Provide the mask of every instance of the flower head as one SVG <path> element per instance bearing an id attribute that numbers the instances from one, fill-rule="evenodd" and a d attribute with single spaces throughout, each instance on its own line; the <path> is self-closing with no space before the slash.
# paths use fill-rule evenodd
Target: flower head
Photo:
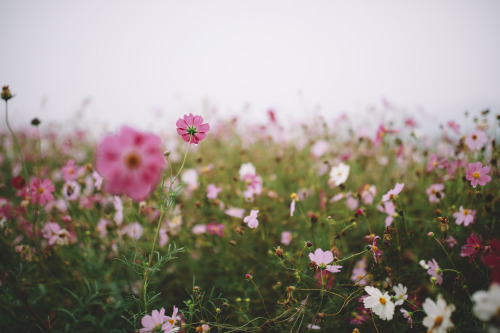
<path id="1" fill-rule="evenodd" d="M 34 204 L 38 203 L 42 205 L 46 203 L 54 200 L 54 196 L 51 194 L 54 192 L 55 188 L 49 179 L 44 179 L 43 182 L 40 178 L 35 178 L 30 184 L 32 199 Z"/>
<path id="2" fill-rule="evenodd" d="M 257 219 L 257 215 L 259 211 L 260 210 L 251 210 L 250 215 L 245 217 L 243 221 L 243 222 L 247 223 L 249 228 L 255 228 L 257 227 L 259 223 Z"/>
<path id="3" fill-rule="evenodd" d="M 489 321 L 493 319 L 496 323 L 500 323 L 500 284 L 492 283 L 488 291 L 483 291 L 483 290 L 475 292 L 472 296 L 472 300 L 474 301 L 473 312 L 476 317 L 483 321 Z"/>
<path id="4" fill-rule="evenodd" d="M 443 280 L 442 275 L 443 277 L 443 273 L 440 268 L 438 264 L 435 259 L 432 259 L 432 261 L 428 261 L 427 265 L 429 267 L 427 271 L 428 274 L 435 278 L 437 284 L 441 285 Z"/>
<path id="5" fill-rule="evenodd" d="M 466 136 L 465 142 L 469 149 L 474 150 L 478 150 L 482 148 L 488 140 L 486 135 L 483 131 L 479 130 L 475 130 L 470 133 Z"/>
<path id="6" fill-rule="evenodd" d="M 489 248 L 487 252 L 482 256 L 482 260 L 485 265 L 492 268 L 491 275 L 491 281 L 493 282 L 500 283 L 500 239 L 491 239 L 489 242 Z"/>
<path id="7" fill-rule="evenodd" d="M 428 297 L 423 304 L 423 308 L 427 316 L 424 319 L 422 323 L 424 326 L 428 328 L 428 332 L 439 333 L 446 333 L 448 329 L 455 327 L 451 320 L 451 314 L 455 311 L 455 307 L 453 304 L 447 305 L 445 301 L 441 295 L 439 295 L 436 303 Z"/>
<path id="8" fill-rule="evenodd" d="M 336 186 L 338 186 L 344 183 L 347 179 L 349 175 L 350 167 L 344 163 L 340 163 L 339 165 L 333 167 L 330 172 L 329 174 L 330 178 L 328 182 L 329 186 L 332 188 Z"/>
<path id="9" fill-rule="evenodd" d="M 402 305 L 407 298 L 408 298 L 407 291 L 407 287 L 403 286 L 400 282 L 398 285 L 393 287 L 395 294 L 394 298 L 396 299 L 395 304 L 396 305 Z"/>
<path id="10" fill-rule="evenodd" d="M 444 191 L 444 184 L 434 184 L 427 188 L 426 193 L 429 197 L 429 201 L 432 202 L 438 203 L 445 196 Z"/>
<path id="11" fill-rule="evenodd" d="M 455 212 L 453 215 L 456 219 L 455 223 L 458 225 L 464 224 L 464 226 L 468 226 L 468 225 L 473 223 L 476 212 L 476 210 L 468 209 L 464 209 L 462 205 L 461 207 L 460 205 L 459 212 Z"/>
<path id="12" fill-rule="evenodd" d="M 143 133 L 125 126 L 120 129 L 118 134 L 108 136 L 102 140 L 97 149 L 96 158 L 96 170 L 106 181 L 105 186 L 105 190 L 110 193 L 117 195 L 124 194 L 136 201 L 142 201 L 152 193 L 160 179 L 162 170 L 165 164 L 163 154 L 160 148 L 160 138 L 153 134 Z"/>
<path id="13" fill-rule="evenodd" d="M 485 184 L 491 181 L 491 177 L 488 174 L 490 170 L 489 166 L 485 166 L 483 167 L 481 162 L 474 162 L 476 163 L 472 163 L 468 164 L 468 166 L 465 171 L 466 173 L 466 179 L 470 181 L 472 186 L 475 188 L 478 184 L 482 186 L 483 186 L 487 185 Z"/>
<path id="14" fill-rule="evenodd" d="M 178 119 L 176 123 L 177 129 L 177 133 L 182 136 L 182 138 L 185 142 L 189 142 L 197 144 L 201 141 L 206 137 L 206 133 L 209 131 L 210 127 L 208 123 L 203 123 L 203 119 L 200 115 L 193 116 L 190 112 L 190 114 Z"/>
<path id="15" fill-rule="evenodd" d="M 315 254 L 311 253 L 309 255 L 310 260 L 316 264 L 321 270 L 326 270 L 332 273 L 335 273 L 340 272 L 340 268 L 343 266 L 336 266 L 328 265 L 334 260 L 333 253 L 330 251 L 324 251 L 320 248 L 317 248 L 314 253 Z"/>
<path id="16" fill-rule="evenodd" d="M 292 239 L 292 233 L 289 231 L 283 231 L 281 234 L 281 243 L 287 246 L 289 245 Z"/>
<path id="17" fill-rule="evenodd" d="M 387 292 L 383 293 L 378 289 L 367 285 L 364 289 L 370 295 L 362 300 L 365 308 L 370 309 L 383 320 L 392 320 L 394 313 L 395 309 L 395 305 L 391 300 L 391 298 Z"/>
<path id="18" fill-rule="evenodd" d="M 395 199 L 397 196 L 402 190 L 404 186 L 404 183 L 396 183 L 395 187 L 388 192 L 382 197 L 382 201 L 386 201 Z"/>
<path id="19" fill-rule="evenodd" d="M 482 239 L 481 235 L 477 236 L 475 234 L 471 234 L 467 240 L 467 244 L 463 246 L 462 246 L 460 254 L 461 257 L 466 257 L 470 256 L 469 263 L 471 263 L 479 253 L 483 250 Z"/>
<path id="20" fill-rule="evenodd" d="M 372 251 L 375 263 L 378 263 L 383 253 L 379 248 L 377 241 L 381 237 L 377 236 L 375 237 L 374 237 L 372 245 L 370 249 Z"/>
<path id="21" fill-rule="evenodd" d="M 140 333 L 153 332 L 160 330 L 164 333 L 168 328 L 170 333 L 172 326 L 168 321 L 168 317 L 165 314 L 165 309 L 161 307 L 160 311 L 156 310 L 152 311 L 151 315 L 146 315 L 142 318 L 141 323 L 143 327 L 139 331 Z"/>

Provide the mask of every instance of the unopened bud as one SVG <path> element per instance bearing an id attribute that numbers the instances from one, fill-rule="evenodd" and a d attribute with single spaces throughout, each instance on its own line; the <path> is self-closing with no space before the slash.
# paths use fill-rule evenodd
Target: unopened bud
<path id="1" fill-rule="evenodd" d="M 307 247 L 311 247 L 312 245 L 313 244 L 309 241 L 306 242 Z"/>
<path id="2" fill-rule="evenodd" d="M 165 157 L 167 157 L 171 155 L 171 151 L 165 151 L 164 154 Z"/>
<path id="3" fill-rule="evenodd" d="M 13 97 L 9 89 L 9 86 L 3 86 L 2 89 L 1 95 L 1 99 L 5 100 L 6 101 Z"/>
<path id="4" fill-rule="evenodd" d="M 36 126 L 40 125 L 41 122 L 38 118 L 34 117 L 36 118 L 32 119 L 31 124 L 32 125 L 36 127 Z"/>

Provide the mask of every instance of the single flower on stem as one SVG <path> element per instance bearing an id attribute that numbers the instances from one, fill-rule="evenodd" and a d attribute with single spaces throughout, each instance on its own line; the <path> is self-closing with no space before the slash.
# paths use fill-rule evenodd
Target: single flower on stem
<path id="1" fill-rule="evenodd" d="M 177 128 L 177 132 L 182 138 L 185 142 L 197 144 L 201 141 L 206 137 L 206 133 L 209 131 L 210 127 L 208 123 L 203 123 L 203 119 L 200 115 L 193 116 L 190 112 L 190 114 L 178 119 L 176 123 Z"/>
<path id="2" fill-rule="evenodd" d="M 485 166 L 483 167 L 481 162 L 477 162 L 473 163 L 469 163 L 465 171 L 466 175 L 466 179 L 471 182 L 471 185 L 475 188 L 478 184 L 484 186 L 491 181 L 491 177 L 488 174 L 490 170 L 490 166 Z"/>

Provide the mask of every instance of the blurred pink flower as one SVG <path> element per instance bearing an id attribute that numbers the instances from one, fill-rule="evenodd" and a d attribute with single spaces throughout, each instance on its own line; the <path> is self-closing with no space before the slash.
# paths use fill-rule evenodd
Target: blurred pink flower
<path id="1" fill-rule="evenodd" d="M 134 222 L 134 223 L 127 225 L 122 229 L 123 234 L 125 234 L 134 239 L 140 239 L 143 233 L 143 228 L 141 224 L 137 222 Z"/>
<path id="2" fill-rule="evenodd" d="M 243 221 L 243 222 L 248 223 L 248 227 L 251 228 L 255 228 L 257 227 L 259 223 L 257 219 L 257 215 L 259 211 L 260 210 L 251 210 L 250 215 L 245 217 Z"/>
<path id="3" fill-rule="evenodd" d="M 224 212 L 228 215 L 232 217 L 239 218 L 243 218 L 245 211 L 244 209 L 232 207 L 230 207 Z"/>
<path id="4" fill-rule="evenodd" d="M 222 190 L 222 188 L 220 187 L 218 187 L 214 184 L 209 184 L 206 189 L 207 194 L 207 198 L 211 200 L 216 199 L 218 195 Z"/>
<path id="5" fill-rule="evenodd" d="M 388 192 L 382 197 L 382 201 L 385 201 L 392 200 L 397 197 L 397 196 L 402 190 L 404 186 L 404 183 L 396 183 L 395 187 Z"/>
<path id="6" fill-rule="evenodd" d="M 223 237 L 224 235 L 225 224 L 217 224 L 216 221 L 212 221 L 212 222 L 207 225 L 206 224 L 206 229 L 211 235 L 216 234 L 220 237 Z"/>
<path id="7" fill-rule="evenodd" d="M 466 179 L 470 181 L 472 186 L 475 188 L 478 184 L 484 186 L 491 181 L 491 177 L 488 174 L 490 170 L 490 166 L 485 166 L 483 167 L 481 162 L 469 163 L 465 171 L 466 175 Z"/>
<path id="8" fill-rule="evenodd" d="M 376 194 L 376 186 L 367 184 L 363 186 L 361 192 L 361 198 L 363 202 L 365 205 L 369 205 L 373 204 L 374 198 Z"/>
<path id="9" fill-rule="evenodd" d="M 381 239 L 380 238 L 379 236 L 375 236 L 373 240 L 373 241 L 372 245 L 370 249 L 372 252 L 375 263 L 379 263 L 381 257 L 383 253 L 379 248 L 378 246 L 377 239 Z"/>
<path id="10" fill-rule="evenodd" d="M 469 263 L 471 263 L 475 258 L 482 250 L 483 248 L 482 241 L 482 237 L 481 235 L 477 236 L 475 234 L 471 234 L 468 238 L 467 240 L 467 244 L 461 247 L 460 257 L 466 257 L 470 256 Z"/>
<path id="11" fill-rule="evenodd" d="M 456 218 L 455 224 L 459 225 L 463 223 L 465 225 L 463 226 L 468 226 L 470 224 L 474 223 L 474 219 L 476 212 L 475 210 L 469 209 L 464 209 L 462 205 L 461 207 L 460 205 L 459 212 L 455 212 L 452 216 Z"/>
<path id="12" fill-rule="evenodd" d="M 435 278 L 435 283 L 441 285 L 443 280 L 442 275 L 443 277 L 443 273 L 440 268 L 438 264 L 435 259 L 432 259 L 432 261 L 428 261 L 427 266 L 428 264 L 429 269 L 427 271 L 428 274 Z"/>
<path id="13" fill-rule="evenodd" d="M 206 133 L 209 131 L 210 127 L 208 123 L 203 123 L 203 119 L 200 115 L 193 116 L 190 112 L 190 114 L 178 119 L 176 123 L 177 129 L 177 133 L 182 136 L 182 138 L 185 142 L 189 142 L 197 144 L 201 141 L 206 137 Z"/>
<path id="14" fill-rule="evenodd" d="M 289 231 L 283 231 L 281 234 L 281 243 L 287 246 L 289 245 L 292 239 L 292 233 Z"/>
<path id="15" fill-rule="evenodd" d="M 469 149 L 474 150 L 478 150 L 482 148 L 488 140 L 486 135 L 483 131 L 479 130 L 475 130 L 470 133 L 466 136 L 465 142 L 469 148 Z"/>
<path id="16" fill-rule="evenodd" d="M 141 333 L 151 332 L 155 332 L 159 327 L 162 332 L 171 332 L 173 325 L 169 321 L 169 317 L 165 315 L 165 309 L 161 307 L 160 311 L 156 310 L 153 310 L 151 315 L 146 315 L 142 318 L 141 323 L 143 327 L 138 331 Z"/>
<path id="17" fill-rule="evenodd" d="M 431 202 L 438 203 L 441 199 L 445 197 L 444 190 L 444 184 L 434 184 L 427 188 L 426 193 L 428 195 L 430 203 Z"/>
<path id="18" fill-rule="evenodd" d="M 74 160 L 69 160 L 66 165 L 62 168 L 63 176 L 64 180 L 67 182 L 73 180 L 74 180 L 78 177 L 79 169 L 81 168 L 76 167 L 75 164 Z"/>
<path id="19" fill-rule="evenodd" d="M 67 245 L 71 243 L 71 237 L 68 231 L 65 229 L 60 228 L 59 224 L 52 222 L 47 222 L 42 229 L 42 237 L 48 240 L 49 245 Z"/>
<path id="20" fill-rule="evenodd" d="M 40 178 L 35 178 L 30 185 L 32 197 L 32 201 L 34 204 L 38 203 L 42 205 L 46 203 L 54 200 L 54 196 L 51 194 L 54 192 L 55 188 L 49 179 L 44 179 L 43 182 Z"/>
<path id="21" fill-rule="evenodd" d="M 447 124 L 450 129 L 452 129 L 455 134 L 460 135 L 460 130 L 459 132 L 460 125 L 453 120 L 449 120 Z"/>
<path id="22" fill-rule="evenodd" d="M 161 140 L 157 135 L 139 132 L 131 128 L 123 126 L 118 134 L 105 137 L 98 146 L 96 156 L 96 170 L 105 180 L 105 191 L 117 195 L 124 194 L 136 201 L 143 201 L 153 192 L 161 177 L 162 170 L 165 164 L 163 154 L 160 148 Z"/>

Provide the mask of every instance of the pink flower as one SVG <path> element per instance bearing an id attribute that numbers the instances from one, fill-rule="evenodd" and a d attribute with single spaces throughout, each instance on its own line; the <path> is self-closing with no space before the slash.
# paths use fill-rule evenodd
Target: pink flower
<path id="1" fill-rule="evenodd" d="M 463 226 L 468 226 L 470 224 L 474 223 L 474 219 L 476 212 L 475 210 L 469 209 L 464 209 L 462 205 L 461 207 L 460 205 L 459 212 L 455 212 L 452 216 L 456 218 L 455 224 L 459 225 L 463 223 L 465 225 Z"/>
<path id="2" fill-rule="evenodd" d="M 292 218 L 295 211 L 295 205 L 296 207 L 295 199 L 292 199 L 292 201 L 290 207 L 290 215 Z"/>
<path id="3" fill-rule="evenodd" d="M 212 221 L 210 224 L 206 225 L 206 229 L 211 235 L 216 234 L 220 237 L 223 237 L 224 235 L 224 231 L 225 225 L 223 224 L 217 224 L 216 221 Z"/>
<path id="4" fill-rule="evenodd" d="M 460 254 L 461 257 L 465 257 L 470 256 L 469 263 L 471 263 L 475 258 L 482 250 L 483 248 L 481 235 L 477 236 L 475 234 L 471 234 L 467 240 L 467 244 L 463 246 L 462 246 Z"/>
<path id="5" fill-rule="evenodd" d="M 367 276 L 366 265 L 366 260 L 367 259 L 363 258 L 356 263 L 353 269 L 351 276 L 351 280 L 356 283 L 359 283 L 359 285 L 364 286 L 367 284 L 367 279 L 366 274 Z"/>
<path id="6" fill-rule="evenodd" d="M 412 328 L 413 326 L 413 322 L 411 314 L 406 310 L 402 308 L 401 307 L 400 311 L 403 315 L 404 318 L 407 319 L 411 326 L 409 327 Z"/>
<path id="7" fill-rule="evenodd" d="M 125 234 L 134 239 L 140 239 L 143 233 L 143 228 L 141 224 L 137 222 L 134 222 L 134 223 L 127 225 L 122 229 L 123 234 Z"/>
<path id="8" fill-rule="evenodd" d="M 335 273 L 340 272 L 340 268 L 342 268 L 342 266 L 333 266 L 328 264 L 334 260 L 333 255 L 334 254 L 330 251 L 323 251 L 322 249 L 318 248 L 317 248 L 314 253 L 315 254 L 311 253 L 309 255 L 310 260 L 316 264 L 321 270 L 326 270 L 332 273 Z"/>
<path id="9" fill-rule="evenodd" d="M 397 197 L 397 196 L 402 190 L 404 186 L 404 183 L 396 183 L 395 187 L 388 192 L 382 197 L 382 201 L 385 201 L 392 200 Z"/>
<path id="10" fill-rule="evenodd" d="M 491 274 L 491 281 L 496 283 L 500 283 L 500 239 L 494 239 L 489 240 L 489 248 L 487 252 L 483 255 L 482 260 L 484 264 L 492 269 Z"/>
<path id="11" fill-rule="evenodd" d="M 245 211 L 244 209 L 232 207 L 230 207 L 224 212 L 228 215 L 237 218 L 243 218 Z"/>
<path id="12" fill-rule="evenodd" d="M 432 202 L 438 203 L 441 199 L 445 197 L 444 190 L 444 184 L 434 184 L 427 188 L 426 192 L 429 198 L 429 201 Z"/>
<path id="13" fill-rule="evenodd" d="M 289 231 L 283 231 L 281 234 L 281 243 L 287 246 L 289 245 L 292 239 L 292 233 Z"/>
<path id="14" fill-rule="evenodd" d="M 458 243 L 456 239 L 452 236 L 451 235 L 447 237 L 446 240 L 445 240 L 448 245 L 448 246 L 450 249 L 457 245 L 458 245 Z"/>
<path id="15" fill-rule="evenodd" d="M 53 244 L 60 245 L 67 245 L 71 243 L 71 236 L 67 230 L 60 228 L 59 224 L 52 222 L 48 222 L 42 229 L 42 237 L 48 240 L 50 246 L 55 245 Z"/>
<path id="16" fill-rule="evenodd" d="M 429 162 L 427 164 L 427 170 L 428 172 L 432 172 L 438 165 L 439 161 L 439 156 L 435 154 L 430 154 L 429 158 Z"/>
<path id="17" fill-rule="evenodd" d="M 379 238 L 381 237 L 378 236 L 374 237 L 372 245 L 370 250 L 372 251 L 375 263 L 378 263 L 383 253 L 379 248 L 378 246 L 377 239 L 381 239 Z"/>
<path id="18" fill-rule="evenodd" d="M 432 259 L 432 261 L 428 261 L 427 265 L 428 265 L 429 268 L 426 272 L 434 278 L 435 278 L 435 283 L 441 285 L 443 280 L 442 275 L 443 277 L 443 273 L 440 268 L 435 259 Z"/>
<path id="19" fill-rule="evenodd" d="M 257 219 L 257 215 L 259 211 L 260 210 L 251 210 L 250 215 L 245 217 L 243 221 L 243 222 L 247 223 L 249 228 L 255 228 L 257 227 L 259 223 Z"/>
<path id="20" fill-rule="evenodd" d="M 459 132 L 460 125 L 454 121 L 453 120 L 449 120 L 447 124 L 449 128 L 453 130 L 456 133 L 454 134 L 460 135 L 460 130 Z"/>
<path id="21" fill-rule="evenodd" d="M 76 179 L 78 175 L 77 174 L 78 169 L 75 167 L 75 163 L 74 160 L 69 160 L 66 165 L 62 168 L 63 176 L 63 177 L 66 182 Z"/>
<path id="22" fill-rule="evenodd" d="M 55 188 L 49 179 L 44 179 L 43 182 L 40 178 L 35 178 L 30 185 L 31 190 L 32 198 L 34 204 L 38 203 L 42 205 L 46 203 L 54 200 L 54 196 L 51 194 L 54 192 Z"/>
<path id="23" fill-rule="evenodd" d="M 466 136 L 465 142 L 469 148 L 469 149 L 473 150 L 477 150 L 481 149 L 488 140 L 486 135 L 483 131 L 477 130 L 475 130 L 470 133 Z"/>
<path id="24" fill-rule="evenodd" d="M 366 184 L 367 185 L 364 185 L 361 191 L 361 198 L 364 204 L 366 205 L 370 205 L 373 203 L 375 195 L 376 195 L 376 188 L 374 185 L 370 185 Z"/>
<path id="25" fill-rule="evenodd" d="M 206 133 L 209 131 L 210 127 L 208 123 L 203 123 L 203 119 L 200 115 L 193 116 L 190 112 L 190 114 L 178 119 L 176 123 L 177 129 L 177 133 L 182 136 L 182 138 L 185 142 L 189 142 L 197 144 L 201 141 L 206 137 Z"/>
<path id="26" fill-rule="evenodd" d="M 468 164 L 468 169 L 467 167 L 465 171 L 466 173 L 466 179 L 470 181 L 472 186 L 475 188 L 478 184 L 485 187 L 486 183 L 491 182 L 491 178 L 488 174 L 490 170 L 489 166 L 485 166 L 483 167 L 481 162 L 474 162 L 476 163 L 472 163 Z"/>
<path id="27" fill-rule="evenodd" d="M 213 184 L 209 184 L 206 189 L 208 199 L 213 200 L 217 198 L 219 192 L 220 193 L 222 190 L 222 188 L 217 186 Z"/>
<path id="28" fill-rule="evenodd" d="M 106 180 L 105 186 L 105 190 L 110 193 L 117 195 L 124 194 L 136 201 L 143 201 L 153 192 L 161 177 L 162 170 L 165 164 L 163 154 L 160 148 L 161 139 L 154 134 L 142 133 L 128 127 L 124 126 L 117 135 L 112 135 L 108 136 L 102 140 L 97 149 L 96 158 L 96 169 L 101 176 Z"/>
<path id="29" fill-rule="evenodd" d="M 384 203 L 383 201 L 383 206 L 378 204 L 377 209 L 380 211 L 387 214 L 388 215 L 386 218 L 385 223 L 385 227 L 387 227 L 391 225 L 396 215 L 394 203 L 391 201 L 385 201 Z"/>
<path id="30" fill-rule="evenodd" d="M 139 331 L 140 333 L 153 332 L 160 328 L 162 332 L 171 332 L 173 326 L 168 320 L 169 317 L 165 316 L 165 309 L 161 307 L 161 311 L 153 310 L 151 315 L 146 315 L 142 318 L 141 323 L 143 327 Z"/>
<path id="31" fill-rule="evenodd" d="M 352 312 L 349 321 L 351 325 L 361 325 L 366 321 L 370 319 L 370 310 L 366 309 L 363 307 L 357 307 L 355 311 Z"/>

